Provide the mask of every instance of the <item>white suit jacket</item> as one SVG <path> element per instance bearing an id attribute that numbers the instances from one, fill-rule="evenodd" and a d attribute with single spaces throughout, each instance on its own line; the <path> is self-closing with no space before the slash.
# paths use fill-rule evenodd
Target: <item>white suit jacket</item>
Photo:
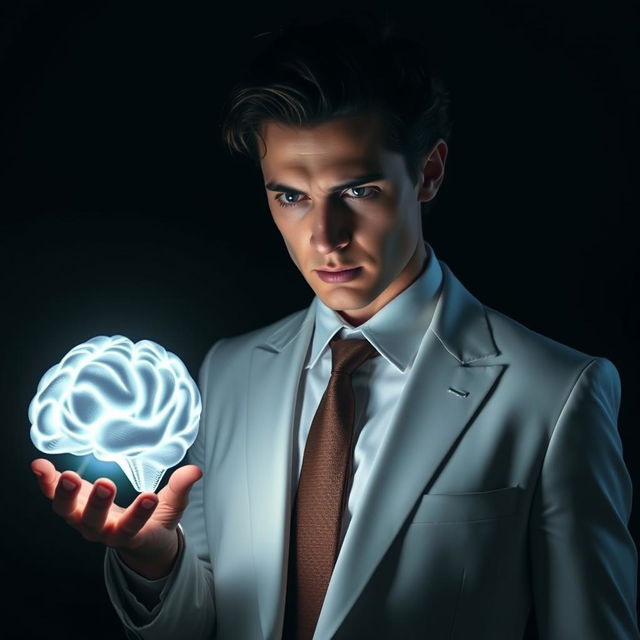
<path id="1" fill-rule="evenodd" d="M 371 472 L 365 492 L 345 534 L 313 639 L 521 640 L 531 606 L 542 640 L 639 640 L 636 615 L 637 551 L 628 528 L 633 493 L 616 424 L 621 392 L 619 372 L 607 358 L 591 356 L 544 337 L 483 304 L 470 294 L 442 260 L 443 290 Z M 104 565 L 108 593 L 131 638 L 159 639 L 280 640 L 285 602 L 290 518 L 293 501 L 289 483 L 297 386 L 313 330 L 313 315 L 308 307 L 251 333 L 218 340 L 204 358 L 199 377 L 203 408 L 200 431 L 187 459 L 203 468 L 204 476 L 194 487 L 182 521 L 186 546 L 165 590 L 159 612 L 150 623 L 138 627 L 127 614 L 114 583 L 108 550 Z"/>

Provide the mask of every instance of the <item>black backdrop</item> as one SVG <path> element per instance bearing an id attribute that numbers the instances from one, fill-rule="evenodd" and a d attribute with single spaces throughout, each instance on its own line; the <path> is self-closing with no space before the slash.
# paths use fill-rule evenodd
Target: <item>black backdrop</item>
<path id="1" fill-rule="evenodd" d="M 9 615 L 3 638 L 124 638 L 103 586 L 103 547 L 85 541 L 52 513 L 28 467 L 40 454 L 29 441 L 27 409 L 40 376 L 71 347 L 95 335 L 122 334 L 134 340 L 153 339 L 180 356 L 195 377 L 205 351 L 217 338 L 252 330 L 308 305 L 313 294 L 291 261 L 268 211 L 260 177 L 250 163 L 230 158 L 219 141 L 219 109 L 246 57 L 248 40 L 290 15 L 317 15 L 317 8 L 268 3 L 250 8 L 243 3 L 47 2 L 17 0 L 2 3 L 0 26 L 0 272 L 3 332 L 2 429 L 8 448 L 3 467 L 2 575 Z M 625 456 L 635 487 L 640 480 L 637 461 L 637 241 L 632 229 L 638 209 L 638 37 L 634 1 L 591 2 L 482 0 L 412 3 L 388 0 L 371 5 L 429 43 L 452 95 L 454 124 L 446 177 L 435 207 L 425 218 L 425 237 L 471 292 L 486 304 L 565 344 L 612 360 L 621 374 L 623 391 L 619 423 Z M 123 504 L 135 495 L 116 472 Z M 77 458 L 50 457 L 58 465 L 77 469 Z M 637 498 L 629 527 L 638 541 Z"/>

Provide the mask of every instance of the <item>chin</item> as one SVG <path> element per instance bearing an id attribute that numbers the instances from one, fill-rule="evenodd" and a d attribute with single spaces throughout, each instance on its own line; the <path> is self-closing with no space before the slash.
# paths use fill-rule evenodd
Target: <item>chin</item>
<path id="1" fill-rule="evenodd" d="M 331 295 L 319 296 L 326 306 L 336 311 L 353 311 L 361 309 L 365 307 L 371 303 L 372 299 L 364 297 L 351 295 L 344 293 L 340 294 L 337 291 L 335 295 Z"/>

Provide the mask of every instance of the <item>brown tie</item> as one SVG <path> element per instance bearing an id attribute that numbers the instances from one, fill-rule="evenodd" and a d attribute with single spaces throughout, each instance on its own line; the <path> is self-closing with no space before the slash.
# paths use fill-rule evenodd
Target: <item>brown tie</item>
<path id="1" fill-rule="evenodd" d="M 342 515 L 347 503 L 347 483 L 351 475 L 353 434 L 355 406 L 351 374 L 368 359 L 378 355 L 378 351 L 365 339 L 333 339 L 330 344 L 332 352 L 332 367 L 331 376 L 313 419 L 307 439 L 291 523 L 290 557 L 284 632 L 283 639 L 310 640 L 313 635 L 338 553 Z"/>

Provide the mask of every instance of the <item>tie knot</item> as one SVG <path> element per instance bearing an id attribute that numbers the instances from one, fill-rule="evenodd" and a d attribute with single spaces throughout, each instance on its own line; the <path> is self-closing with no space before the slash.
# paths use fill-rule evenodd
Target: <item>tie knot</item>
<path id="1" fill-rule="evenodd" d="M 332 369 L 331 373 L 340 373 L 349 375 L 367 360 L 380 354 L 375 348 L 367 339 L 338 339 L 334 338 L 330 344 L 332 352 Z"/>

